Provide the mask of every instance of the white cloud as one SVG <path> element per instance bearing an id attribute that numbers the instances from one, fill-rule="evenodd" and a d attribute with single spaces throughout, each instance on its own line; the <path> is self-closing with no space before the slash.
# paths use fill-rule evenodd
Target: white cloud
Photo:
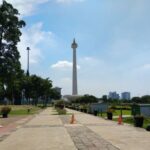
<path id="1" fill-rule="evenodd" d="M 23 15 L 29 15 L 33 13 L 36 9 L 38 5 L 45 3 L 51 0 L 8 0 L 6 1 L 12 4 L 12 5 L 18 9 L 20 14 Z M 2 3 L 2 0 L 0 0 L 0 3 Z"/>
<path id="2" fill-rule="evenodd" d="M 51 67 L 54 68 L 71 68 L 72 67 L 72 63 L 67 61 L 58 61 L 57 63 L 52 65 Z"/>
<path id="3" fill-rule="evenodd" d="M 37 9 L 39 5 L 49 2 L 56 1 L 57 4 L 69 4 L 73 2 L 81 2 L 85 0 L 7 0 L 7 2 L 12 4 L 14 7 L 18 9 L 20 14 L 24 16 L 27 16 L 33 14 Z M 0 5 L 2 2 L 2 0 L 0 0 Z"/>
<path id="4" fill-rule="evenodd" d="M 65 4 L 69 4 L 73 2 L 83 2 L 85 0 L 56 0 L 57 3 Z"/>
<path id="5" fill-rule="evenodd" d="M 45 49 L 41 48 L 41 45 L 45 45 L 45 46 L 49 47 L 54 44 L 54 40 L 53 33 L 49 32 L 50 31 L 46 32 L 42 30 L 42 23 L 40 22 L 38 23 L 33 25 L 29 28 L 22 31 L 21 41 L 18 45 L 18 49 L 20 53 L 21 57 L 20 62 L 21 60 L 22 68 L 24 69 L 26 68 L 27 60 L 27 54 L 26 47 L 30 47 L 31 51 L 30 52 L 30 64 L 34 64 L 40 62 L 40 60 L 44 57 L 42 51 Z"/>
<path id="6" fill-rule="evenodd" d="M 72 62 L 70 62 L 65 60 L 63 61 L 59 61 L 55 64 L 51 65 L 51 68 L 56 69 L 71 69 L 73 65 Z M 77 69 L 80 69 L 80 67 L 81 66 L 77 65 Z"/>

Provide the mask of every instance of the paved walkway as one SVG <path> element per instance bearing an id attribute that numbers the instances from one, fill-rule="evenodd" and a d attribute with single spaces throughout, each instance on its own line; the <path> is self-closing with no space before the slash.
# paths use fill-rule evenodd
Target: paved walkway
<path id="1" fill-rule="evenodd" d="M 59 150 L 120 150 L 150 150 L 150 133 L 145 131 L 144 129 L 137 128 L 127 125 L 118 125 L 114 122 L 105 120 L 94 116 L 71 110 L 67 110 L 71 113 L 75 113 L 76 124 L 69 124 L 71 115 L 67 115 L 59 116 L 53 114 L 56 114 L 52 108 L 48 108 L 24 125 L 19 127 L 16 131 L 13 132 L 8 136 L 0 142 L 0 150 Z"/>
<path id="2" fill-rule="evenodd" d="M 85 127 L 86 127 L 107 141 L 108 141 L 113 145 L 121 150 L 150 150 L 150 132 L 148 132 L 144 129 L 138 128 L 136 128 L 130 125 L 125 124 L 123 125 L 118 125 L 116 122 L 105 120 L 99 117 L 95 117 L 91 115 L 86 114 L 79 112 L 71 110 L 68 112 L 73 113 L 74 113 L 77 120 L 81 124 Z"/>
<path id="3" fill-rule="evenodd" d="M 76 148 L 72 140 L 67 131 L 63 125 L 58 115 L 50 115 L 56 113 L 54 112 L 53 112 L 51 108 L 48 108 L 34 118 L 29 122 L 23 126 L 19 128 L 9 136 L 7 138 L 0 142 L 0 150 L 76 150 Z"/>

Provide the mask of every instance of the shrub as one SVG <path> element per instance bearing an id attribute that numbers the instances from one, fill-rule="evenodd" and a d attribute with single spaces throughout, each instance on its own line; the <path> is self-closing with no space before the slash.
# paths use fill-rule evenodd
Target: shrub
<path id="1" fill-rule="evenodd" d="M 112 109 L 116 109 L 117 108 L 116 105 L 113 105 L 109 108 Z"/>
<path id="2" fill-rule="evenodd" d="M 56 109 L 59 115 L 65 115 L 66 113 L 66 109 L 62 109 L 58 108 Z"/>
<path id="3" fill-rule="evenodd" d="M 64 109 L 65 105 L 64 101 L 63 100 L 59 100 L 55 102 L 55 107 L 57 108 Z"/>
<path id="4" fill-rule="evenodd" d="M 11 109 L 10 107 L 5 106 L 1 108 L 0 112 L 3 116 L 3 118 L 7 118 L 9 113 L 10 113 Z"/>
<path id="5" fill-rule="evenodd" d="M 32 108 L 27 108 L 27 112 L 30 113 L 31 109 Z"/>

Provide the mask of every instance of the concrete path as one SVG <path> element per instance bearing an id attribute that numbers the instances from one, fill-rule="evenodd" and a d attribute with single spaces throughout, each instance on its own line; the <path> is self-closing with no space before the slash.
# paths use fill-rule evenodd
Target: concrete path
<path id="1" fill-rule="evenodd" d="M 47 109 L 38 115 L 25 125 L 20 128 L 5 139 L 4 140 L 0 142 L 0 150 L 76 150 L 76 148 L 67 131 L 63 125 L 58 115 L 50 115 L 56 113 L 52 111 L 53 110 L 49 108 Z"/>
<path id="2" fill-rule="evenodd" d="M 148 132 L 144 129 L 134 127 L 130 125 L 125 124 L 123 125 L 118 125 L 116 122 L 105 120 L 104 119 L 83 113 L 77 112 L 78 111 L 69 110 L 70 113 L 74 113 L 75 115 L 76 120 L 85 127 L 86 127 L 90 130 L 99 135 L 99 137 L 100 137 L 109 142 L 116 147 L 121 150 L 150 150 L 150 132 Z"/>
<path id="3" fill-rule="evenodd" d="M 71 115 L 61 115 L 63 116 L 56 115 L 56 112 L 52 108 L 48 108 L 41 113 L 37 115 L 31 120 L 27 123 L 21 126 L 15 131 L 10 134 L 12 135 L 7 136 L 4 140 L 0 141 L 0 150 L 59 150 L 120 150 L 150 150 L 150 133 L 145 131 L 144 129 L 137 128 L 127 125 L 117 125 L 117 123 L 112 121 L 108 121 L 94 116 L 79 112 L 67 109 L 69 113 L 75 113 L 76 124 L 70 124 Z"/>

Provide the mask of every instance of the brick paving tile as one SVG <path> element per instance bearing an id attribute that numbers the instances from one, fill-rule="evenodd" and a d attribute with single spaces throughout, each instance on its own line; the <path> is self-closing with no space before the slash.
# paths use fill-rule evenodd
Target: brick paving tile
<path id="1" fill-rule="evenodd" d="M 75 126 L 68 126 L 70 127 L 66 127 L 66 128 L 72 139 L 74 143 L 78 150 L 85 150 L 83 149 L 88 150 L 118 150 L 118 148 L 117 148 L 105 140 L 89 129 L 85 126 L 79 126 L 81 127 Z"/>
<path id="2" fill-rule="evenodd" d="M 107 141 L 102 138 L 91 130 L 85 126 L 77 126 L 74 125 L 70 126 L 65 126 L 75 145 L 78 150 L 118 150 L 118 148 L 117 148 Z M 63 123 L 63 124 L 67 124 L 70 116 L 60 116 L 60 118 Z"/>

